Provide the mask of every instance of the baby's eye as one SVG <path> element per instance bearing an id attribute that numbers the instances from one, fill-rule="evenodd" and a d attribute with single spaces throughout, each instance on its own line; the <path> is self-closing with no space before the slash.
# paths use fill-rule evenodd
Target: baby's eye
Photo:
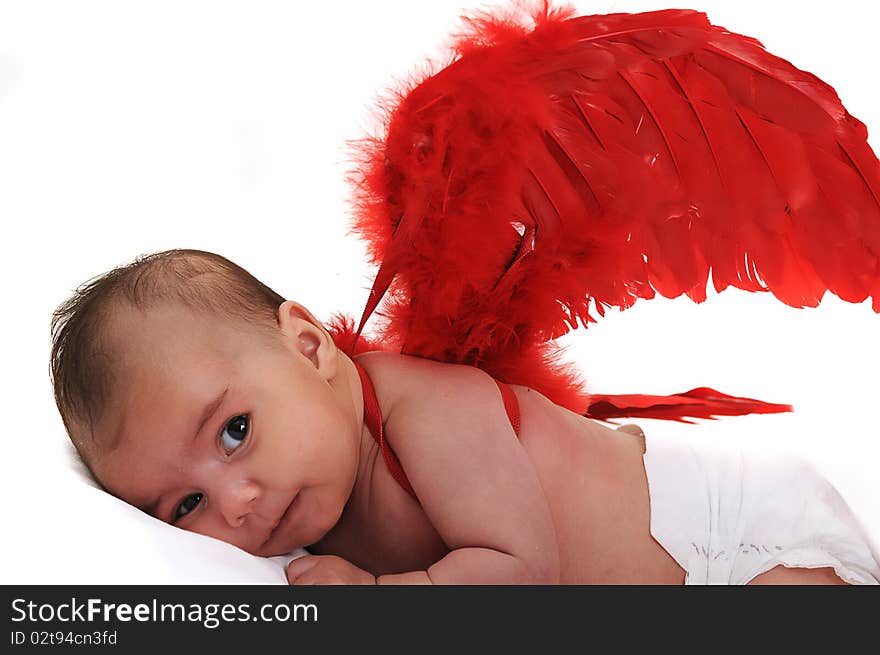
<path id="1" fill-rule="evenodd" d="M 229 452 L 234 451 L 244 441 L 247 436 L 249 428 L 249 419 L 247 415 L 239 415 L 231 419 L 224 427 L 220 436 L 223 447 Z"/>
<path id="2" fill-rule="evenodd" d="M 188 496 L 179 504 L 175 511 L 173 520 L 176 521 L 195 509 L 203 497 L 203 493 L 196 493 Z"/>

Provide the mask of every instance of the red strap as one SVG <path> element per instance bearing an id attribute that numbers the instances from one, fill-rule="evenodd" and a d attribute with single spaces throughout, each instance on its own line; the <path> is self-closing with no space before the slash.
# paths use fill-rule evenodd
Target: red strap
<path id="1" fill-rule="evenodd" d="M 518 401 L 515 394 L 508 385 L 495 379 L 495 381 L 500 390 L 507 415 L 515 433 L 519 438 L 520 428 L 520 414 Z"/>
<path id="2" fill-rule="evenodd" d="M 390 448 L 384 438 L 384 430 L 380 407 L 371 380 L 361 365 L 354 361 L 361 379 L 364 402 L 364 418 L 367 426 L 379 446 L 390 473 L 403 489 L 416 499 L 416 496 L 396 456 Z"/>
<path id="3" fill-rule="evenodd" d="M 361 379 L 364 402 L 364 420 L 369 430 L 379 446 L 388 469 L 394 479 L 399 483 L 401 487 L 417 500 L 417 496 L 410 484 L 407 477 L 396 456 L 384 438 L 384 430 L 380 407 L 371 380 L 362 366 L 355 361 L 354 363 Z M 518 438 L 520 430 L 520 417 L 518 401 L 512 389 L 507 385 L 495 379 L 501 393 L 504 406 L 513 429 Z"/>

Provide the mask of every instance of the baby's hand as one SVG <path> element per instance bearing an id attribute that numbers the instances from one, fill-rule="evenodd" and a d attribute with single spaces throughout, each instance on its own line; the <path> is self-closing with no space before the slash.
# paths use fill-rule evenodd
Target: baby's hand
<path id="1" fill-rule="evenodd" d="M 336 556 L 328 555 L 324 556 L 306 555 L 290 562 L 287 567 L 287 576 L 289 584 L 294 585 L 376 585 L 375 576 L 355 566 L 346 560 Z"/>

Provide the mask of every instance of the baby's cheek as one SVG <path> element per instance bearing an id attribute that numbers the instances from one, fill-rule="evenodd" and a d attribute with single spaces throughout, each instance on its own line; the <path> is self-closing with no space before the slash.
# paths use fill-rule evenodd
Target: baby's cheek
<path id="1" fill-rule="evenodd" d="M 255 475 L 259 475 L 265 484 L 280 489 L 308 486 L 336 486 L 344 483 L 356 467 L 360 436 L 359 429 L 349 416 L 339 411 L 335 406 L 317 402 L 310 412 L 299 413 L 295 421 L 275 420 L 271 433 L 260 435 L 260 443 L 254 454 Z"/>
<path id="2" fill-rule="evenodd" d="M 298 454 L 298 449 L 277 439 L 265 441 L 254 459 L 254 475 L 260 479 L 263 483 L 273 487 L 279 487 L 284 488 L 291 479 L 296 476 L 297 462 L 302 459 Z"/>

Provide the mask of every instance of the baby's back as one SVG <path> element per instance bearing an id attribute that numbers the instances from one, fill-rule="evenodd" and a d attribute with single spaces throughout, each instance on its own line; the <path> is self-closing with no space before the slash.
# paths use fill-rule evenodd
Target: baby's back
<path id="1" fill-rule="evenodd" d="M 643 460 L 644 437 L 612 429 L 558 406 L 536 391 L 523 387 L 513 386 L 520 403 L 522 418 L 521 441 L 537 470 L 552 511 L 560 550 L 562 584 L 682 584 L 684 573 L 675 561 L 651 536 L 649 495 Z"/>

